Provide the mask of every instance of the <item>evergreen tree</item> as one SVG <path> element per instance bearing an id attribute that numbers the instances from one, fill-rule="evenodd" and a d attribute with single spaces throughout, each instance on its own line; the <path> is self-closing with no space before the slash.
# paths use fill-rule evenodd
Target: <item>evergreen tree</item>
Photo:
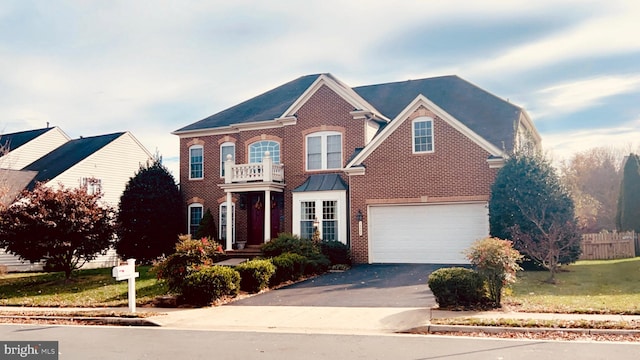
<path id="1" fill-rule="evenodd" d="M 580 237 L 576 224 L 573 201 L 562 185 L 551 164 L 539 155 L 530 156 L 514 155 L 506 161 L 504 167 L 500 170 L 492 187 L 489 208 L 491 236 L 503 239 L 513 239 L 515 248 L 539 265 L 555 271 L 556 264 L 545 258 L 552 254 L 557 257 L 557 264 L 567 264 L 576 261 L 580 255 Z M 525 238 L 532 240 L 525 243 Z"/>
<path id="2" fill-rule="evenodd" d="M 117 230 L 118 238 L 116 248 L 119 255 L 124 258 L 134 258 L 143 263 L 148 263 L 163 255 L 173 254 L 176 242 L 183 226 L 183 215 L 181 209 L 182 201 L 181 194 L 173 177 L 166 168 L 162 165 L 160 156 L 156 156 L 153 161 L 140 167 L 139 171 L 128 182 L 120 199 Z"/>
<path id="3" fill-rule="evenodd" d="M 199 226 L 194 236 L 194 239 L 200 239 L 206 237 L 215 240 L 213 241 L 218 241 L 217 228 L 212 214 L 209 208 L 207 210 L 200 221 Z"/>
<path id="4" fill-rule="evenodd" d="M 630 154 L 625 163 L 622 182 L 619 195 L 618 204 L 618 210 L 616 216 L 616 224 L 619 231 L 631 231 L 640 232 L 640 159 L 638 155 L 634 154 Z"/>

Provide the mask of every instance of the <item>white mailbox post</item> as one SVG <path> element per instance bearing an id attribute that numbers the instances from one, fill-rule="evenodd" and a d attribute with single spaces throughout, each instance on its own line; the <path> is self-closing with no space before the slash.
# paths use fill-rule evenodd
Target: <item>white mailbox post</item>
<path id="1" fill-rule="evenodd" d="M 135 278 L 139 277 L 139 273 L 135 271 L 135 259 L 128 259 L 126 265 L 122 265 L 113 267 L 112 272 L 112 276 L 118 281 L 124 280 L 128 280 L 128 300 L 129 308 L 130 312 L 135 313 L 136 304 L 135 303 L 136 299 L 135 288 Z"/>

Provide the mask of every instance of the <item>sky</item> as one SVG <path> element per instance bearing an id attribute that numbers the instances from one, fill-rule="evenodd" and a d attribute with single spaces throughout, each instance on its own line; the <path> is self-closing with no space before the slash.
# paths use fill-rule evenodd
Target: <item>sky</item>
<path id="1" fill-rule="evenodd" d="M 165 164 L 178 179 L 178 137 L 171 132 L 304 75 L 329 72 L 352 87 L 454 74 L 527 110 L 540 134 L 545 152 L 556 162 L 596 146 L 638 148 L 640 141 L 640 1 L 628 0 L 481 0 L 365 1 L 343 0 L 300 1 L 112 0 L 79 1 L 47 0 L 0 0 L 0 134 L 56 126 L 74 138 L 129 131 L 152 153 L 161 153 Z"/>

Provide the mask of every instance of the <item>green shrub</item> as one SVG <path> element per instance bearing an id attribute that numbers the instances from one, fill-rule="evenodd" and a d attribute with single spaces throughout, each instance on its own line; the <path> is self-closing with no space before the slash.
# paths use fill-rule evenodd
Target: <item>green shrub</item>
<path id="1" fill-rule="evenodd" d="M 331 265 L 342 264 L 351 265 L 351 258 L 349 249 L 347 245 L 339 241 L 331 240 L 333 241 L 322 241 L 320 244 L 321 251 L 330 261 Z"/>
<path id="2" fill-rule="evenodd" d="M 287 281 L 299 279 L 303 274 L 307 262 L 307 258 L 301 255 L 292 253 L 285 253 L 271 259 L 272 262 L 276 269 L 271 282 L 274 286 Z"/>
<path id="3" fill-rule="evenodd" d="M 522 261 L 522 255 L 514 248 L 511 241 L 494 238 L 487 238 L 475 241 L 467 252 L 467 257 L 477 270 L 485 279 L 487 283 L 489 291 L 489 297 L 495 307 L 499 307 L 501 303 L 502 290 L 505 285 L 515 282 L 516 278 L 516 272 L 521 269 L 517 262 Z"/>
<path id="4" fill-rule="evenodd" d="M 301 255 L 306 257 L 310 257 L 316 254 L 320 253 L 320 251 L 316 245 L 311 240 L 298 238 L 298 236 L 286 233 L 282 233 L 276 238 L 261 246 L 262 253 L 267 257 L 275 257 L 285 253 L 292 253 Z"/>
<path id="5" fill-rule="evenodd" d="M 191 272 L 185 277 L 180 287 L 181 292 L 183 297 L 186 302 L 194 305 L 208 305 L 213 301 L 224 296 L 236 296 L 239 290 L 240 284 L 240 277 L 239 273 L 230 267 L 222 266 L 204 266 L 199 269 Z"/>
<path id="6" fill-rule="evenodd" d="M 256 293 L 266 288 L 268 288 L 270 279 L 274 275 L 276 268 L 270 260 L 259 260 L 255 259 L 240 264 L 235 267 L 235 269 L 240 275 L 240 289 L 252 293 Z"/>
<path id="7" fill-rule="evenodd" d="M 194 240 L 188 235 L 179 236 L 179 240 L 176 246 L 176 252 L 158 263 L 153 267 L 158 279 L 166 282 L 171 292 L 180 292 L 180 286 L 188 275 L 196 269 L 204 265 L 211 265 L 221 259 L 224 253 L 221 245 L 211 239 L 205 238 L 198 240 Z"/>
<path id="8" fill-rule="evenodd" d="M 303 270 L 304 275 L 310 275 L 326 273 L 331 265 L 330 261 L 327 257 L 322 254 L 316 254 L 311 257 L 306 259 L 304 267 L 304 272 Z"/>
<path id="9" fill-rule="evenodd" d="M 483 302 L 485 293 L 484 286 L 484 281 L 481 275 L 470 269 L 457 267 L 451 268 L 441 268 L 431 273 L 428 279 L 428 284 L 438 304 L 441 308 L 454 307 L 466 307 L 476 305 Z"/>

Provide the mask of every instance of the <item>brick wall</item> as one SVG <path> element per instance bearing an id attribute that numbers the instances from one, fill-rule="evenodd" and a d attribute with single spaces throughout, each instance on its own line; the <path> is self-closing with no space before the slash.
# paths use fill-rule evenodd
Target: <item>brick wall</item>
<path id="1" fill-rule="evenodd" d="M 364 162 L 366 169 L 366 175 L 350 176 L 350 188 L 352 215 L 351 241 L 352 253 L 356 262 L 368 262 L 367 205 L 389 203 L 454 202 L 459 201 L 488 200 L 491 186 L 498 169 L 490 169 L 487 162 L 489 153 L 468 138 L 426 109 L 421 108 L 404 121 Z M 434 153 L 412 154 L 412 120 L 420 116 L 433 117 Z M 363 235 L 359 236 L 355 215 L 359 209 L 363 214 Z"/>

